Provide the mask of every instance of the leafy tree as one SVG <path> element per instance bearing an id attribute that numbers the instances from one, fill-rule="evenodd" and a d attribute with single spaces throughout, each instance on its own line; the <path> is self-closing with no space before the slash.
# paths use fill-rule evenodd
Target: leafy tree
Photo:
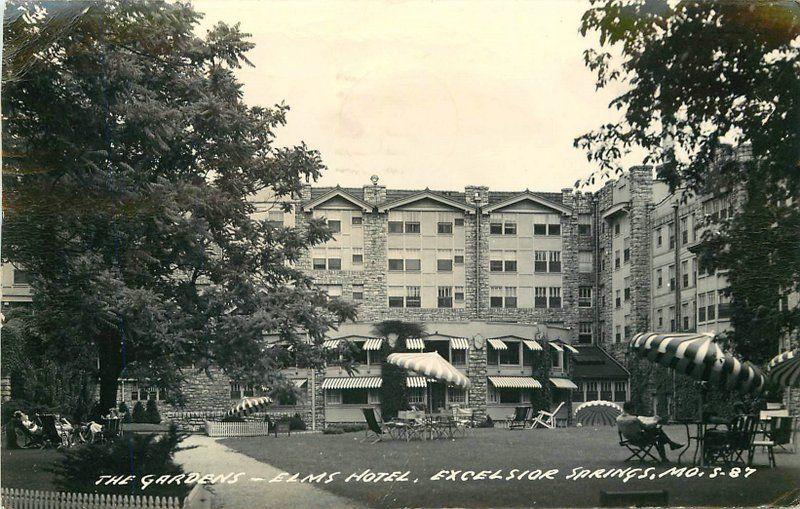
<path id="1" fill-rule="evenodd" d="M 800 254 L 797 249 L 800 232 L 800 99 L 800 44 L 800 4 L 788 2 L 681 1 L 672 3 L 648 0 L 594 0 L 582 18 L 581 33 L 598 37 L 600 46 L 585 51 L 586 66 L 597 74 L 596 87 L 619 87 L 623 90 L 609 105 L 620 112 L 620 118 L 574 140 L 599 167 L 584 185 L 622 171 L 622 159 L 642 150 L 645 164 L 654 164 L 673 190 L 718 196 L 733 193 L 743 206 L 731 218 L 705 221 L 709 227 L 701 245 L 701 258 L 711 268 L 728 269 L 733 311 L 731 341 L 740 355 L 760 363 L 776 352 L 778 338 L 800 330 L 800 309 L 778 306 L 800 283 Z M 726 142 L 752 149 L 752 157 L 720 157 Z"/>
<path id="2" fill-rule="evenodd" d="M 382 416 L 387 419 L 396 417 L 398 412 L 409 408 L 409 395 L 406 381 L 407 375 L 404 369 L 389 363 L 384 363 L 382 367 L 382 385 L 380 391 Z M 374 333 L 381 337 L 387 337 L 391 334 L 397 335 L 397 340 L 393 349 L 386 340 L 382 345 L 382 354 L 386 356 L 391 353 L 408 351 L 406 347 L 406 339 L 420 337 L 426 333 L 423 325 L 416 323 L 397 320 L 387 320 L 377 323 L 374 327 Z"/>
<path id="3" fill-rule="evenodd" d="M 203 370 L 213 363 L 244 383 L 269 381 L 283 364 L 279 353 L 291 347 L 301 361 L 318 365 L 323 360 L 320 345 L 328 328 L 355 315 L 353 306 L 327 297 L 294 264 L 308 248 L 332 236 L 324 220 L 311 221 L 307 228 L 274 227 L 255 217 L 250 195 L 268 191 L 281 200 L 300 192 L 302 182 L 317 179 L 324 169 L 319 154 L 303 145 L 286 148 L 274 146 L 275 131 L 285 123 L 288 106 L 246 106 L 235 73 L 240 66 L 250 64 L 245 55 L 253 46 L 237 26 L 218 24 L 202 38 L 195 35 L 200 16 L 191 6 L 160 1 L 137 2 L 117 1 L 62 3 L 46 2 L 8 3 L 4 20 L 3 113 L 3 256 L 32 274 L 33 310 L 44 353 L 56 362 L 76 360 L 100 380 L 100 408 L 115 407 L 118 377 L 150 377 L 163 386 L 176 387 L 189 364 Z M 264 349 L 263 333 L 279 333 L 283 346 Z M 304 345 L 299 330 L 309 334 L 314 344 Z"/>
<path id="4" fill-rule="evenodd" d="M 124 423 L 131 423 L 132 419 L 130 411 L 128 407 L 124 401 L 119 403 L 118 410 Z"/>
<path id="5" fill-rule="evenodd" d="M 141 401 L 137 401 L 137 402 L 134 406 L 132 413 L 132 422 L 137 423 L 144 423 L 148 422 L 147 418 L 147 414 L 144 406 Z"/>

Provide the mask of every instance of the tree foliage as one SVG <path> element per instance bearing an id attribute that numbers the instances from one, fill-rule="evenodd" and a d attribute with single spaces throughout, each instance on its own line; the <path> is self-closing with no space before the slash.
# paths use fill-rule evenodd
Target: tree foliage
<path id="1" fill-rule="evenodd" d="M 701 256 L 710 268 L 728 269 L 734 312 L 732 342 L 743 356 L 762 362 L 776 351 L 778 338 L 800 329 L 800 310 L 779 310 L 779 302 L 800 285 L 800 129 L 800 4 L 789 2 L 680 1 L 672 3 L 650 0 L 595 0 L 582 18 L 581 34 L 599 38 L 599 45 L 584 52 L 586 66 L 597 74 L 597 88 L 616 86 L 624 91 L 609 104 L 621 117 L 577 138 L 574 145 L 586 151 L 589 161 L 597 163 L 597 170 L 583 184 L 621 172 L 624 157 L 643 149 L 645 164 L 652 164 L 671 187 L 692 194 L 741 193 L 743 206 L 730 220 L 705 220 L 709 228 L 701 246 Z M 752 148 L 752 157 L 720 158 L 721 148 L 725 143 Z"/>
<path id="2" fill-rule="evenodd" d="M 31 272 L 36 326 L 52 359 L 79 359 L 89 368 L 99 359 L 101 408 L 114 406 L 118 376 L 150 377 L 162 385 L 177 386 L 187 365 L 203 369 L 214 363 L 242 382 L 271 379 L 281 366 L 280 356 L 262 341 L 265 332 L 279 334 L 283 350 L 297 344 L 297 355 L 315 362 L 323 357 L 317 352 L 325 332 L 339 321 L 355 317 L 352 306 L 329 298 L 294 266 L 306 249 L 331 237 L 324 221 L 312 221 L 306 229 L 275 227 L 254 217 L 255 208 L 247 197 L 268 190 L 281 200 L 299 192 L 304 181 L 316 180 L 324 169 L 319 153 L 302 145 L 283 148 L 274 145 L 275 131 L 285 124 L 288 106 L 246 106 L 235 71 L 248 63 L 245 53 L 253 47 L 238 27 L 218 23 L 202 38 L 195 34 L 200 17 L 189 4 L 113 1 L 70 3 L 30 2 L 7 4 L 4 23 L 3 158 L 3 257 Z M 306 332 L 314 344 L 300 345 Z M 63 15 L 64 8 L 78 10 L 78 14 Z"/>
<path id="3" fill-rule="evenodd" d="M 382 383 L 380 391 L 382 416 L 386 419 L 395 418 L 399 410 L 407 410 L 409 406 L 409 391 L 407 385 L 407 373 L 403 368 L 384 362 L 381 372 L 382 376 Z M 397 340 L 393 349 L 385 340 L 382 346 L 382 353 L 385 357 L 391 353 L 408 351 L 406 347 L 406 339 L 421 337 L 426 333 L 423 325 L 412 322 L 404 322 L 400 320 L 385 320 L 374 325 L 374 333 L 380 337 L 397 336 Z"/>

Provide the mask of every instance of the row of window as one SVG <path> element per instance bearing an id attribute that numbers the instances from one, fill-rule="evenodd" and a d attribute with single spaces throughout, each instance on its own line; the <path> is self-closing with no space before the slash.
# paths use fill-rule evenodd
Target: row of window
<path id="1" fill-rule="evenodd" d="M 561 236 L 561 223 L 555 223 L 545 224 L 543 223 L 535 223 L 533 226 L 533 236 Z M 490 234 L 495 235 L 508 235 L 510 236 L 517 235 L 517 222 L 490 222 Z"/>
<path id="2" fill-rule="evenodd" d="M 573 401 L 578 402 L 600 400 L 622 402 L 626 401 L 627 391 L 627 381 L 612 381 L 604 380 L 602 381 L 576 381 L 577 389 L 573 389 Z"/>
<path id="3" fill-rule="evenodd" d="M 391 287 L 388 299 L 388 304 L 390 308 L 421 308 L 421 301 L 420 286 L 405 286 L 405 295 L 399 295 L 403 287 Z M 454 303 L 462 303 L 464 300 L 464 286 L 437 286 L 437 308 L 452 308 Z"/>
<path id="4" fill-rule="evenodd" d="M 420 234 L 421 230 L 420 221 L 388 221 L 388 232 L 391 234 Z M 455 218 L 453 222 L 437 222 L 437 234 L 446 235 L 452 235 L 453 233 L 454 227 L 464 227 L 464 218 Z"/>

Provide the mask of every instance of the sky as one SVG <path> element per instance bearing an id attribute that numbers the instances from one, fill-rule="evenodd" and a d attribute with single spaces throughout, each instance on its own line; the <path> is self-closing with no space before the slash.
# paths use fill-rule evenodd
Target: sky
<path id="1" fill-rule="evenodd" d="M 376 174 L 381 184 L 394 188 L 462 189 L 466 185 L 486 185 L 495 190 L 557 191 L 588 175 L 593 169 L 583 152 L 573 147 L 573 138 L 618 117 L 606 107 L 617 91 L 595 91 L 595 76 L 583 65 L 582 52 L 593 42 L 579 35 L 580 17 L 589 4 L 582 0 L 532 0 L 527 2 L 317 1 L 296 2 L 217 0 L 196 0 L 193 5 L 206 16 L 199 28 L 201 35 L 216 22 L 239 23 L 257 46 L 247 56 L 256 66 L 239 71 L 248 104 L 268 106 L 285 101 L 291 108 L 287 125 L 278 132 L 278 145 L 293 145 L 303 141 L 320 152 L 327 169 L 319 185 L 366 186 Z"/>

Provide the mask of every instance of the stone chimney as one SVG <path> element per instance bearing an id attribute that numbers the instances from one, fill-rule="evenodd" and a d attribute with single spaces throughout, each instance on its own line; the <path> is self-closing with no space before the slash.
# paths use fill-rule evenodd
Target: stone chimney
<path id="1" fill-rule="evenodd" d="M 367 202 L 375 205 L 383 203 L 386 201 L 386 187 L 378 184 L 379 179 L 377 175 L 373 175 L 370 180 L 371 180 L 372 184 L 363 186 L 363 199 Z"/>
<path id="2" fill-rule="evenodd" d="M 307 202 L 311 200 L 312 194 L 312 185 L 308 183 L 302 185 L 300 194 L 299 199 L 302 202 Z"/>
<path id="3" fill-rule="evenodd" d="M 489 188 L 485 186 L 465 186 L 465 201 L 470 204 L 481 207 L 488 205 L 489 201 Z"/>

